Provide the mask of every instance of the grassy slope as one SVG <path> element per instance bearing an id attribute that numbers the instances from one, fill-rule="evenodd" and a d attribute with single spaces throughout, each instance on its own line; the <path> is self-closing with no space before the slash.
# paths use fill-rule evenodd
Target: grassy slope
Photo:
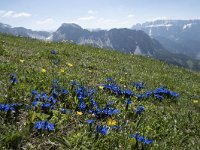
<path id="1" fill-rule="evenodd" d="M 135 81 L 146 83 L 146 89 L 154 90 L 154 89 L 164 85 L 169 89 L 177 92 L 181 95 L 176 104 L 169 99 L 165 100 L 161 103 L 153 98 L 140 102 L 132 98 L 133 103 L 129 108 L 128 112 L 124 112 L 123 101 L 122 97 L 120 102 L 115 106 L 123 112 L 118 116 L 119 124 L 124 124 L 126 120 L 130 120 L 121 132 L 115 132 L 111 131 L 108 135 L 102 136 L 95 142 L 93 135 L 89 135 L 86 120 L 90 116 L 86 114 L 79 116 L 73 114 L 60 119 L 64 122 L 56 125 L 56 132 L 48 134 L 38 134 L 29 129 L 28 122 L 30 115 L 26 112 L 21 112 L 19 120 L 14 122 L 7 122 L 1 112 L 0 141 L 0 148 L 12 147 L 14 145 L 18 147 L 42 149 L 42 147 L 47 149 L 52 148 L 65 148 L 69 142 L 72 148 L 78 149 L 81 147 L 90 148 L 110 149 L 114 147 L 121 149 L 130 149 L 132 144 L 128 135 L 133 134 L 137 131 L 145 136 L 155 140 L 154 144 L 150 145 L 150 149 L 199 149 L 200 142 L 199 138 L 200 134 L 200 130 L 199 103 L 195 104 L 192 101 L 200 96 L 200 74 L 188 71 L 177 67 L 171 66 L 159 61 L 140 56 L 122 54 L 122 53 L 84 46 L 80 46 L 71 44 L 43 42 L 31 39 L 0 35 L 0 103 L 8 101 L 26 103 L 31 104 L 31 90 L 35 89 L 42 91 L 49 92 L 51 88 L 52 79 L 58 79 L 60 84 L 69 90 L 70 80 L 75 79 L 85 86 L 94 86 L 105 82 L 105 77 L 111 77 L 115 79 L 119 85 L 126 85 Z M 128 117 L 129 113 L 133 112 L 138 105 L 143 105 L 146 110 L 142 117 L 140 125 L 136 128 L 136 123 L 133 119 Z M 16 73 L 20 83 L 9 90 L 9 74 Z M 115 100 L 115 97 L 100 92 L 96 98 L 98 102 L 105 103 L 110 99 Z M 57 50 L 57 54 L 60 61 L 58 66 L 52 64 L 49 60 L 52 59 L 50 54 L 53 49 Z M 60 139 L 53 142 L 52 137 L 63 137 Z M 65 63 L 73 63 L 74 67 L 68 67 Z M 45 68 L 47 73 L 41 73 L 41 68 Z M 25 59 L 24 63 L 20 63 L 19 59 Z M 60 73 L 60 69 L 65 69 L 65 73 Z M 66 136 L 67 142 L 62 139 Z M 46 139 L 51 139 L 51 142 Z"/>

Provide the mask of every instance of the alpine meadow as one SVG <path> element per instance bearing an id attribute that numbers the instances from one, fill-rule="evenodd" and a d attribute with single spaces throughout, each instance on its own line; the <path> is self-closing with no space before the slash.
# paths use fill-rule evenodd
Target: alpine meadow
<path id="1" fill-rule="evenodd" d="M 152 58 L 103 49 L 63 42 L 56 42 L 42 41 L 29 38 L 18 37 L 2 34 L 0 36 L 0 124 L 0 149 L 75 149 L 73 150 L 82 149 L 124 149 L 162 149 L 177 150 L 200 149 L 200 76 L 199 72 L 194 72 L 159 61 Z"/>

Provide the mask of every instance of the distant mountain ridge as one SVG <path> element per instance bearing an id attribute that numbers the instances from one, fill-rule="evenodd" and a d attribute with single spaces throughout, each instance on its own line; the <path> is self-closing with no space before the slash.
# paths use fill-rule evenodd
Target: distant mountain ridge
<path id="1" fill-rule="evenodd" d="M 45 39 L 49 37 L 51 33 L 44 31 L 35 31 L 28 29 L 27 29 L 23 27 L 16 27 L 12 28 L 11 26 L 6 24 L 0 23 L 0 33 L 4 33 L 13 35 L 18 36 L 29 37 L 39 39 Z"/>
<path id="2" fill-rule="evenodd" d="M 146 22 L 142 24 L 137 24 L 132 27 L 132 29 L 137 30 L 142 30 L 150 36 L 158 41 L 168 50 L 173 53 L 183 54 L 192 57 L 190 58 L 199 59 L 200 61 L 200 20 L 158 20 L 150 22 Z"/>
<path id="3" fill-rule="evenodd" d="M 137 54 L 148 55 L 152 56 L 155 55 L 156 51 L 162 50 L 164 48 L 158 42 L 153 39 L 150 38 L 147 34 L 142 31 L 131 30 L 129 29 L 124 28 L 120 29 L 112 29 L 108 31 L 105 30 L 91 31 L 84 29 L 79 26 L 75 24 L 66 24 L 66 23 L 61 25 L 61 27 L 59 27 L 57 31 L 52 34 L 52 39 L 53 41 L 57 41 L 70 40 L 78 44 L 86 45 L 86 44 L 98 47 L 103 48 L 113 49 L 128 53 Z"/>

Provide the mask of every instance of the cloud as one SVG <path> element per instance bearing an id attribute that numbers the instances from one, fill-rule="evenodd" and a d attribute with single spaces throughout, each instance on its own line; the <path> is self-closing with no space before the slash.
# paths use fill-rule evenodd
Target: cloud
<path id="1" fill-rule="evenodd" d="M 31 15 L 31 14 L 24 12 L 16 13 L 18 12 L 12 11 L 0 11 L 0 16 L 6 18 L 13 18 L 26 17 L 30 17 Z"/>
<path id="2" fill-rule="evenodd" d="M 89 9 L 88 14 L 97 14 L 99 12 L 95 10 L 90 10 Z"/>
<path id="3" fill-rule="evenodd" d="M 31 14 L 23 12 L 21 13 L 17 13 L 13 15 L 14 18 L 23 17 L 30 17 L 31 15 Z"/>
<path id="4" fill-rule="evenodd" d="M 12 17 L 14 15 L 14 11 L 6 11 L 8 12 L 4 12 L 2 15 L 2 17 Z"/>
<path id="5" fill-rule="evenodd" d="M 135 17 L 135 15 L 134 14 L 130 14 L 126 17 L 131 18 Z"/>
<path id="6" fill-rule="evenodd" d="M 36 21 L 36 25 L 42 26 L 51 25 L 49 24 L 54 24 L 55 22 L 55 20 L 51 18 L 46 18 L 48 19 Z"/>
<path id="7" fill-rule="evenodd" d="M 93 20 L 97 18 L 94 16 L 88 16 L 86 17 L 81 17 L 76 20 L 88 21 L 86 20 Z"/>
<path id="8" fill-rule="evenodd" d="M 5 13 L 5 11 L 4 10 L 0 10 L 0 15 Z"/>

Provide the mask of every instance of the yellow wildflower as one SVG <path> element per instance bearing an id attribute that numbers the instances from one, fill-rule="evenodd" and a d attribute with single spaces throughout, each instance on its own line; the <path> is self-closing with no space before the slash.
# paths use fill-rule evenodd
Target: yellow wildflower
<path id="1" fill-rule="evenodd" d="M 136 143 L 136 139 L 134 138 L 130 138 L 130 144 L 131 142 L 134 146 Z"/>
<path id="2" fill-rule="evenodd" d="M 73 67 L 73 64 L 69 63 L 67 63 L 68 67 Z"/>
<path id="3" fill-rule="evenodd" d="M 64 73 L 66 71 L 64 69 L 60 69 L 60 73 Z"/>
<path id="4" fill-rule="evenodd" d="M 18 60 L 22 63 L 24 63 L 25 60 L 22 59 Z"/>
<path id="5" fill-rule="evenodd" d="M 193 100 L 194 105 L 195 104 L 199 102 L 198 100 Z"/>
<path id="6" fill-rule="evenodd" d="M 42 73 L 46 73 L 47 72 L 46 69 L 42 68 L 41 71 Z"/>
<path id="7" fill-rule="evenodd" d="M 99 86 L 99 89 L 102 90 L 103 90 L 104 86 Z"/>
<path id="8" fill-rule="evenodd" d="M 108 119 L 107 120 L 107 125 L 111 126 L 115 126 L 117 123 L 117 121 L 110 118 Z"/>
<path id="9" fill-rule="evenodd" d="M 77 111 L 76 114 L 80 116 L 81 115 L 84 113 Z"/>

